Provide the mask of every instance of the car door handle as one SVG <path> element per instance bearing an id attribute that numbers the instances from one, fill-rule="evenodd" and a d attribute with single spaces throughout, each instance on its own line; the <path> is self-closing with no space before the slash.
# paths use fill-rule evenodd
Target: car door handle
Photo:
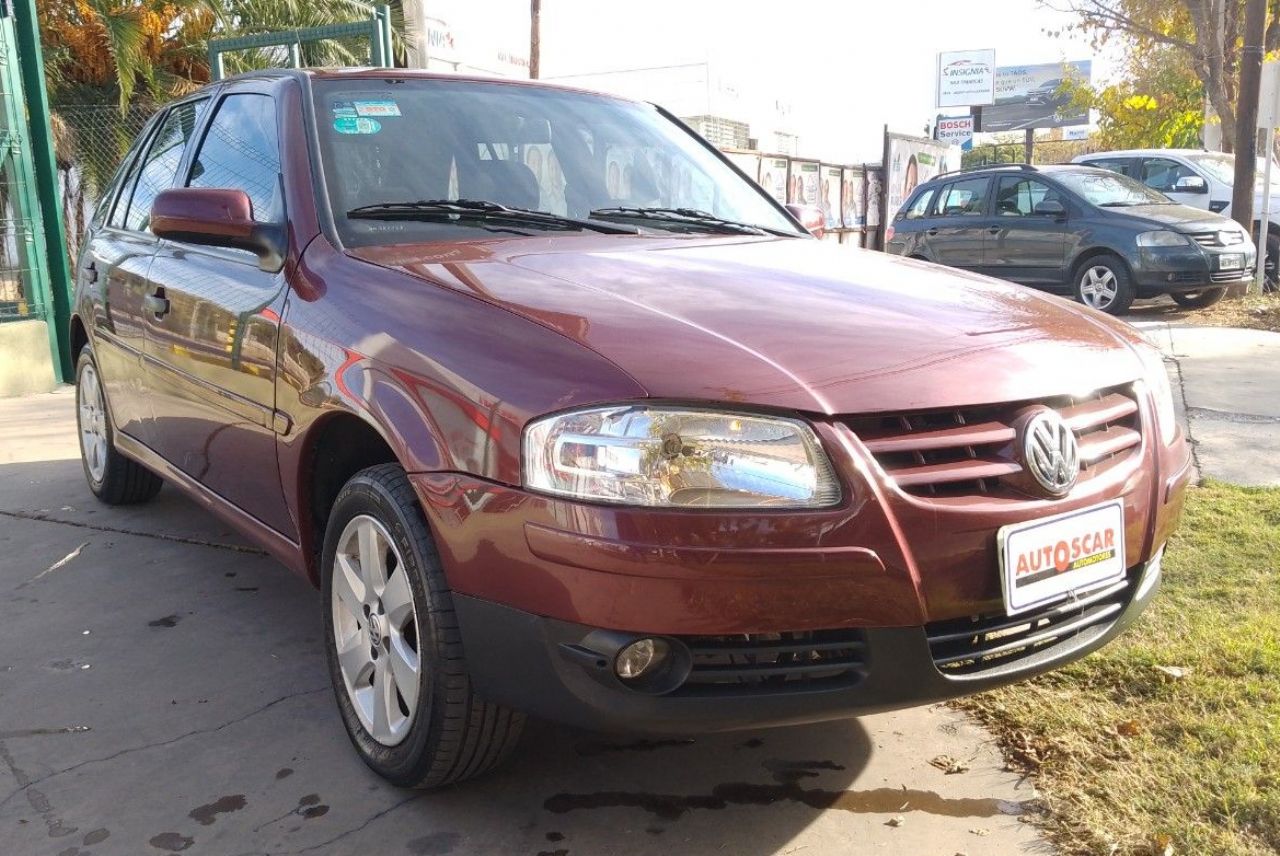
<path id="1" fill-rule="evenodd" d="M 98 271 L 94 262 L 90 262 L 85 268 L 84 272 L 86 282 L 90 284 L 96 283 L 98 279 Z"/>
<path id="2" fill-rule="evenodd" d="M 988 233 L 993 235 L 1001 233 L 1003 227 L 997 226 L 992 226 L 987 229 Z"/>
<path id="3" fill-rule="evenodd" d="M 155 293 L 143 296 L 143 306 L 146 311 L 152 313 L 158 318 L 163 316 L 169 312 L 170 307 L 170 303 L 164 295 L 164 288 L 159 288 Z"/>
<path id="4" fill-rule="evenodd" d="M 927 230 L 926 229 L 926 234 L 930 236 L 935 236 L 939 233 L 939 229 L 937 227 L 933 227 Z"/>

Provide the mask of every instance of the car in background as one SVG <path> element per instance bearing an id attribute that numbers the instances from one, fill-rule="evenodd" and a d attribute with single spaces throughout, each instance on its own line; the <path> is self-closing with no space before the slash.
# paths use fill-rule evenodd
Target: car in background
<path id="1" fill-rule="evenodd" d="M 1083 165 L 1036 166 L 1015 164 L 986 166 L 942 175 L 920 186 L 897 213 L 887 233 L 886 251 L 981 273 L 1068 296 L 1096 309 L 1116 315 L 1127 310 L 1134 299 L 1170 295 L 1181 307 L 1201 308 L 1219 301 L 1229 285 L 1250 279 L 1256 255 L 1252 240 L 1238 224 L 1220 215 L 1182 205 L 1124 175 Z"/>
<path id="2" fill-rule="evenodd" d="M 1064 81 L 1060 78 L 1054 78 L 1043 83 L 1027 92 L 1027 105 L 1044 105 L 1057 107 L 1069 103 L 1072 97 L 1070 93 L 1061 91 Z"/>
<path id="3" fill-rule="evenodd" d="M 1234 154 L 1192 149 L 1138 149 L 1095 153 L 1077 156 L 1072 162 L 1111 170 L 1136 179 L 1180 203 L 1231 217 L 1235 161 Z M 1277 266 L 1280 261 L 1280 165 L 1272 164 L 1271 200 L 1266 245 L 1266 291 L 1280 290 L 1280 277 Z M 1253 207 L 1255 219 L 1252 239 L 1260 245 L 1258 224 L 1263 208 L 1263 179 L 1265 162 L 1259 157 Z"/>

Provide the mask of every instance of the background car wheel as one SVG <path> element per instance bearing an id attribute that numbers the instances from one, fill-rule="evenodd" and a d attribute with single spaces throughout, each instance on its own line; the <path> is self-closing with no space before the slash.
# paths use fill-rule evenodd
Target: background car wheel
<path id="1" fill-rule="evenodd" d="M 1266 259 L 1263 286 L 1263 293 L 1275 293 L 1280 290 L 1280 232 L 1269 230 L 1266 239 Z M 1261 249 L 1262 245 L 1259 239 L 1256 228 L 1253 235 L 1255 245 Z"/>
<path id="2" fill-rule="evenodd" d="M 499 764 L 515 746 L 523 727 L 524 715 L 481 699 L 472 689 L 450 593 L 435 546 L 410 482 L 399 465 L 386 464 L 364 469 L 347 482 L 335 501 L 326 529 L 322 561 L 323 609 L 328 660 L 338 706 L 350 739 L 367 765 L 394 784 L 406 787 L 436 787 L 476 776 Z"/>
<path id="3" fill-rule="evenodd" d="M 1169 296 L 1181 307 L 1191 309 L 1205 308 L 1213 305 L 1220 301 L 1225 294 L 1226 288 L 1211 288 L 1195 292 L 1173 293 Z"/>
<path id="4" fill-rule="evenodd" d="M 89 345 L 85 345 L 78 358 L 76 376 L 77 424 L 83 469 L 90 488 L 98 499 L 110 505 L 124 505 L 145 502 L 153 498 L 162 487 L 163 481 L 149 470 L 119 453 L 114 447 L 114 433 L 100 376 Z"/>
<path id="5" fill-rule="evenodd" d="M 1110 314 L 1121 314 L 1128 310 L 1136 295 L 1133 283 L 1125 263 L 1118 257 L 1108 253 L 1087 259 L 1077 270 L 1075 277 L 1074 294 L 1077 300 L 1086 305 Z"/>

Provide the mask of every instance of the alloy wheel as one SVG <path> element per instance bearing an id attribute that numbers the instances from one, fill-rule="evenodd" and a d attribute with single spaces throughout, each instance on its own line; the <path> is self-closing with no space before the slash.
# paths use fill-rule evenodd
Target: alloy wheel
<path id="1" fill-rule="evenodd" d="M 1083 302 L 1090 307 L 1101 310 L 1109 308 L 1115 300 L 1119 290 L 1119 285 L 1115 272 L 1106 266 L 1098 265 L 1086 269 L 1081 277 L 1079 290 Z"/>
<path id="2" fill-rule="evenodd" d="M 336 654 L 345 689 L 362 726 L 374 740 L 385 746 L 397 746 L 408 734 L 416 713 L 422 668 L 416 608 L 406 566 L 385 527 L 370 515 L 359 515 L 351 519 L 340 536 L 332 570 L 331 603 Z"/>
<path id="3" fill-rule="evenodd" d="M 78 387 L 79 428 L 82 455 L 93 482 L 101 483 L 105 475 L 107 460 L 107 434 L 105 408 L 102 388 L 94 367 L 91 362 L 83 366 Z"/>

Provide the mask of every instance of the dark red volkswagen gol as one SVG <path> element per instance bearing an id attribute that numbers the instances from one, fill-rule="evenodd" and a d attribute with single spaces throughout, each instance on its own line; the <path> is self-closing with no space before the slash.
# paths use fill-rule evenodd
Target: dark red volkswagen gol
<path id="1" fill-rule="evenodd" d="M 1180 515 L 1190 462 L 1160 355 L 1119 322 L 1015 286 L 903 259 L 822 244 L 704 141 L 656 106 L 542 85 L 368 70 L 263 73 L 214 84 L 163 109 L 144 131 L 94 215 L 78 266 L 74 326 L 83 468 L 93 493 L 108 504 L 146 501 L 168 480 L 322 589 L 328 656 L 337 701 L 354 746 L 373 769 L 398 785 L 438 786 L 496 765 L 515 745 L 526 713 L 592 728 L 644 733 L 690 732 L 812 722 L 944 699 L 1034 675 L 1094 651 L 1135 619 L 1159 587 L 1162 550 Z"/>

